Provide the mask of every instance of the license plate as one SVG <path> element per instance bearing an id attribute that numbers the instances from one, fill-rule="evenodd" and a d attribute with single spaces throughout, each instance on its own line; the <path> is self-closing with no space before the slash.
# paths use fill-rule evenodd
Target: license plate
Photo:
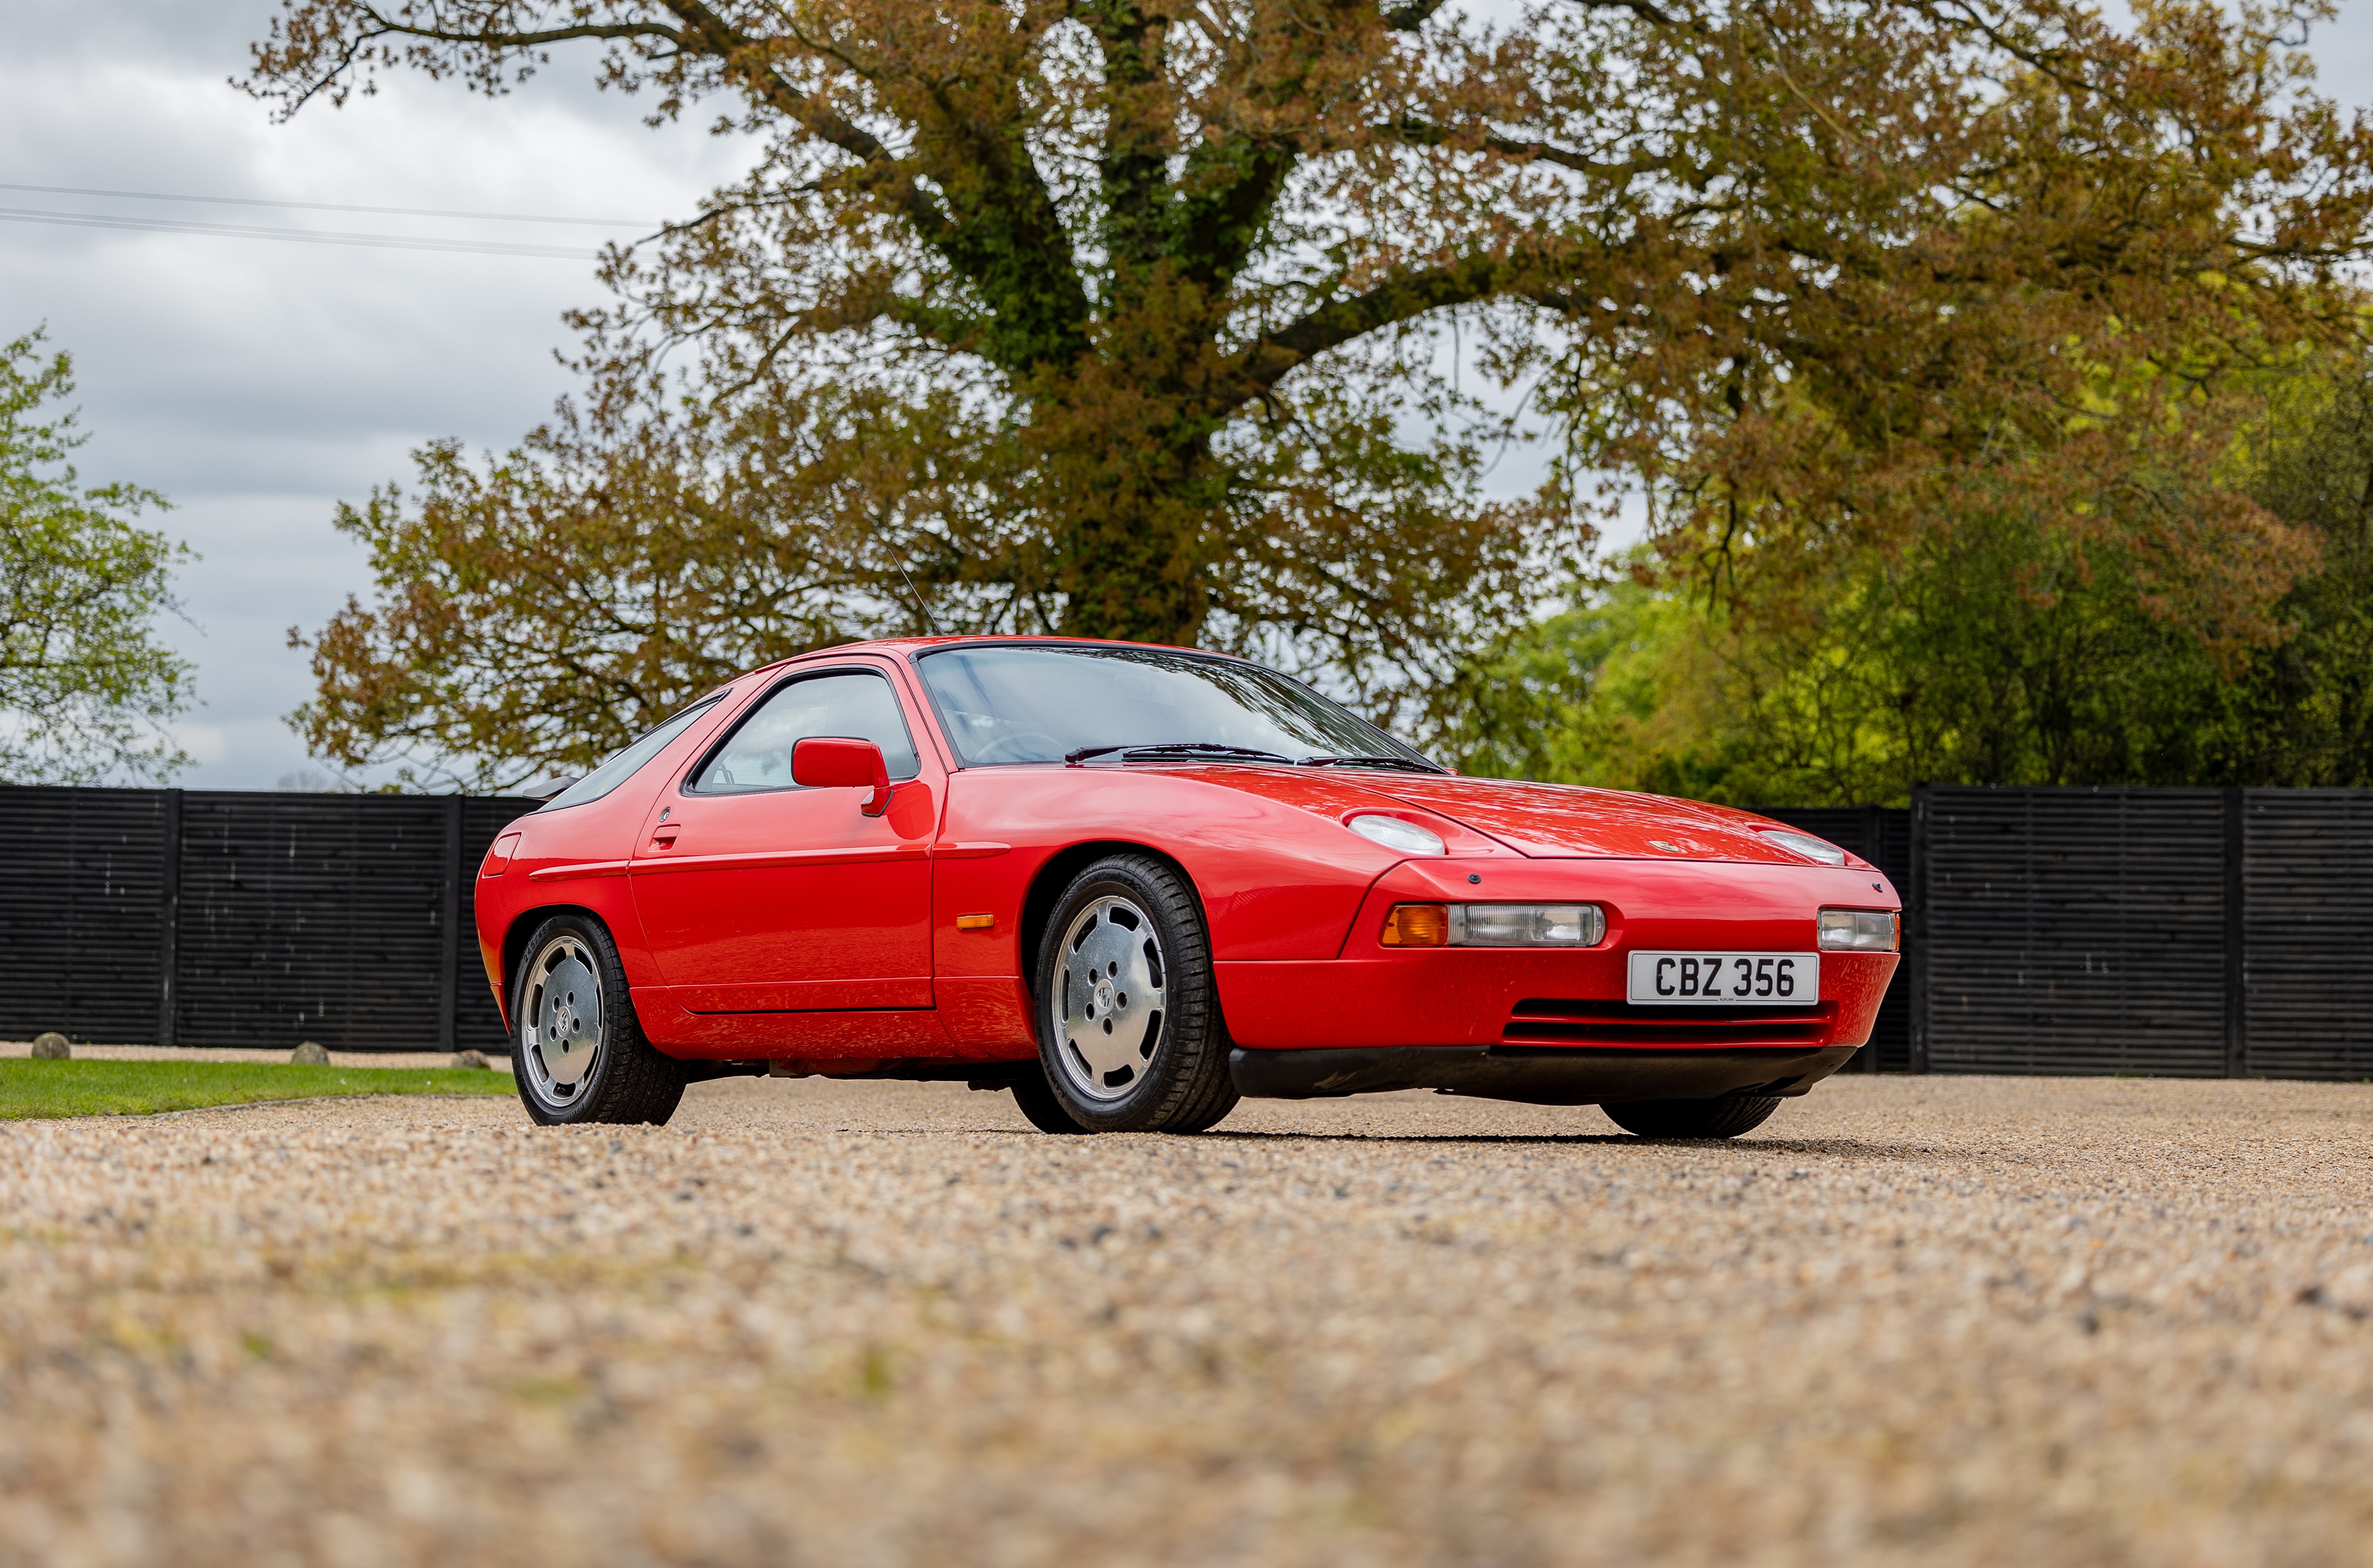
<path id="1" fill-rule="evenodd" d="M 1627 1000 L 1636 1005 L 1808 1006 L 1819 1001 L 1818 953 L 1688 953 L 1635 951 L 1629 955 Z"/>

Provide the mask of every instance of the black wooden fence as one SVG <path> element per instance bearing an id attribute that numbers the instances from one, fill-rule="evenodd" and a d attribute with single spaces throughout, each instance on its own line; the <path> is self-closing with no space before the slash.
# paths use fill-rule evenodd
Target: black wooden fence
<path id="1" fill-rule="evenodd" d="M 1771 812 L 1864 856 L 1888 872 L 1906 896 L 1905 965 L 1883 1011 L 1865 1065 L 1881 1071 L 2373 1079 L 2373 790 L 1920 788 L 1909 810 L 1821 809 Z"/>
<path id="2" fill-rule="evenodd" d="M 1870 1071 L 2373 1079 L 2373 790 L 2015 789 L 1928 787 L 1905 808 L 1774 809 L 1770 813 L 1860 853 L 1886 871 L 1907 898 L 1905 962 L 1860 1065 Z M 449 797 L 343 796 L 0 787 L 0 1039 L 57 1027 L 76 1039 L 193 1046 L 290 1046 L 306 1037 L 344 1049 L 505 1047 L 474 949 L 468 899 L 484 848 L 531 801 Z"/>
<path id="3" fill-rule="evenodd" d="M 76 1040 L 206 1047 L 290 1047 L 308 1038 L 338 1049 L 508 1048 L 472 935 L 470 898 L 476 867 L 497 831 L 536 802 L 512 799 L 0 787 L 0 1038 L 57 1028 Z"/>

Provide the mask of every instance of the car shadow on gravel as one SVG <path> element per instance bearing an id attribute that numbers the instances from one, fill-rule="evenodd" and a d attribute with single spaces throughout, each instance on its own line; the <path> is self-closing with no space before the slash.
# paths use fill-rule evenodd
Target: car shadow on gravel
<path id="1" fill-rule="evenodd" d="M 1629 1146 L 1642 1149 L 1684 1149 L 1702 1153 L 1724 1153 L 1755 1157 L 1787 1155 L 1831 1159 L 1895 1160 L 1959 1157 L 1966 1153 L 1930 1143 L 1896 1142 L 1847 1138 L 1805 1139 L 1648 1139 L 1623 1133 L 1427 1133 L 1220 1129 L 1200 1136 L 1214 1141 L 1385 1144 L 1406 1143 L 1431 1146 Z"/>

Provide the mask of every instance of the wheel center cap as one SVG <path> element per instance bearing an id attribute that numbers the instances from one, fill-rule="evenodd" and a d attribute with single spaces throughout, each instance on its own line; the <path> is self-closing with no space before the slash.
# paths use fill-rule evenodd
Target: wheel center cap
<path id="1" fill-rule="evenodd" d="M 1110 1012 L 1114 1007 L 1116 992 L 1114 987 L 1108 982 L 1099 982 L 1095 993 L 1095 1004 L 1099 1012 Z"/>

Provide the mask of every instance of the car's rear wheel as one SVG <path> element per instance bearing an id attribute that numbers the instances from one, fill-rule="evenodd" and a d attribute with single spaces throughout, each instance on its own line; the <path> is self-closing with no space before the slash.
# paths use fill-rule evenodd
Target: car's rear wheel
<path id="1" fill-rule="evenodd" d="M 1042 946 L 1035 993 L 1042 1059 L 1049 1088 L 1065 1115 L 1085 1131 L 1200 1131 L 1217 1124 L 1238 1099 L 1227 1066 L 1228 1045 L 1215 990 L 1208 936 L 1192 888 L 1174 867 L 1149 855 L 1124 854 L 1100 860 L 1078 874 L 1057 903 Z"/>
<path id="2" fill-rule="evenodd" d="M 667 1123 L 681 1099 L 685 1084 L 682 1066 L 653 1048 L 641 1034 L 614 944 L 600 922 L 583 915 L 563 914 L 545 920 L 529 940 L 514 995 L 516 1085 L 529 1114 L 541 1124 Z"/>
<path id="3" fill-rule="evenodd" d="M 1642 1101 L 1605 1105 L 1601 1109 L 1620 1128 L 1640 1137 L 1666 1139 L 1736 1137 L 1762 1124 L 1781 1104 L 1779 1097 L 1738 1095 L 1714 1099 Z"/>

